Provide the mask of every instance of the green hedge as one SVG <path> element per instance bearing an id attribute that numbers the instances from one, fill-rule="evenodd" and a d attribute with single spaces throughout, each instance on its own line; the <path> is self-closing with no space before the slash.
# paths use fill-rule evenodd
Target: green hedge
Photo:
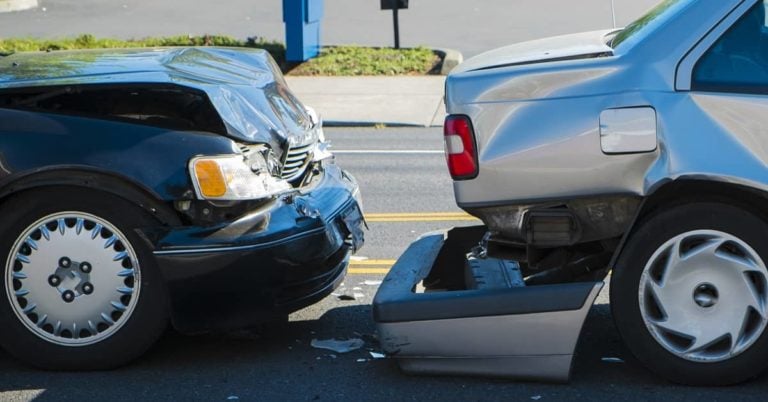
<path id="1" fill-rule="evenodd" d="M 433 73 L 440 61 L 439 57 L 430 49 L 423 47 L 407 49 L 379 48 L 348 46 L 322 48 L 320 56 L 299 65 L 289 73 L 293 75 L 357 76 L 362 75 L 423 75 Z"/>
<path id="2" fill-rule="evenodd" d="M 28 51 L 43 51 L 89 49 L 120 48 L 162 47 L 177 46 L 212 46 L 260 48 L 269 51 L 279 63 L 284 60 L 285 48 L 281 43 L 268 41 L 258 37 L 249 38 L 245 41 L 226 36 L 215 35 L 191 36 L 149 37 L 148 38 L 123 40 L 106 38 L 97 38 L 89 33 L 74 38 L 56 39 L 12 38 L 0 39 L 0 53 L 6 53 Z"/>
<path id="3" fill-rule="evenodd" d="M 255 37 L 244 40 L 219 35 L 152 37 L 141 39 L 122 40 L 96 37 L 88 33 L 74 38 L 60 39 L 10 38 L 0 39 L 0 53 L 86 49 L 188 46 L 214 46 L 259 48 L 267 50 L 283 68 L 285 72 L 291 75 L 314 75 L 337 76 L 364 75 L 421 75 L 435 73 L 441 60 L 432 50 L 422 47 L 407 49 L 377 48 L 350 46 L 337 46 L 323 48 L 319 56 L 304 63 L 296 64 L 285 64 L 285 48 L 283 44 Z"/>

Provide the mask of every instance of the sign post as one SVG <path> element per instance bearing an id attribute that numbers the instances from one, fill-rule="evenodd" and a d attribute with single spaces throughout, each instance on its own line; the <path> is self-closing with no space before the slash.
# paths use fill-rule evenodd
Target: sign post
<path id="1" fill-rule="evenodd" d="M 409 0 L 381 0 L 381 10 L 392 10 L 393 14 L 394 38 L 394 45 L 395 49 L 400 49 L 399 20 L 399 9 L 408 9 Z"/>

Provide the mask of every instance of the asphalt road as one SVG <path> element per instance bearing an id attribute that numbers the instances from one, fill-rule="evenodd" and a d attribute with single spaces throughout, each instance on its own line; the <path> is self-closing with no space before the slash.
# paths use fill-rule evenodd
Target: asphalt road
<path id="1" fill-rule="evenodd" d="M 282 0 L 243 0 L 209 1 L 169 0 L 158 1 L 138 0 L 39 0 L 40 7 L 33 10 L 0 14 L 0 37 L 61 37 L 89 33 L 99 36 L 132 38 L 156 35 L 225 34 L 241 38 L 256 36 L 283 41 Z M 406 47 L 420 45 L 458 49 L 467 57 L 493 48 L 520 41 L 561 34 L 613 27 L 611 0 L 474 0 L 412 0 L 409 9 L 400 12 L 401 44 Z M 376 46 L 393 46 L 392 12 L 380 11 L 380 0 L 325 0 L 325 17 L 322 23 L 323 44 L 356 44 Z M 622 26 L 635 19 L 660 0 L 614 0 L 617 25 Z"/>
<path id="2" fill-rule="evenodd" d="M 577 352 L 572 381 L 565 385 L 526 383 L 467 377 L 415 377 L 403 375 L 391 359 L 370 359 L 369 351 L 377 351 L 370 306 L 376 287 L 388 265 L 418 233 L 474 222 L 462 221 L 401 222 L 404 213 L 416 213 L 425 221 L 436 212 L 457 213 L 442 155 L 432 153 L 393 153 L 392 150 L 431 151 L 441 148 L 440 129 L 328 129 L 328 137 L 334 141 L 339 163 L 355 174 L 361 183 L 367 213 L 382 220 L 371 224 L 367 244 L 360 252 L 338 294 L 361 294 L 357 300 L 343 301 L 333 295 L 314 306 L 293 314 L 287 326 L 263 333 L 244 331 L 238 333 L 185 336 L 170 332 L 145 356 L 127 367 L 107 372 L 79 373 L 55 373 L 32 370 L 14 361 L 4 352 L 0 352 L 0 400 L 78 400 L 388 400 L 628 400 L 764 400 L 768 387 L 766 376 L 740 386 L 714 389 L 680 387 L 663 381 L 644 370 L 624 350 L 611 321 L 604 291 L 588 317 Z M 312 339 L 346 338 L 360 337 L 366 340 L 365 348 L 346 354 L 338 354 L 310 347 Z M 620 357 L 623 363 L 602 362 L 602 357 Z M 373 265 L 366 265 L 365 261 L 380 261 Z M 347 151 L 370 151 L 352 154 Z"/>

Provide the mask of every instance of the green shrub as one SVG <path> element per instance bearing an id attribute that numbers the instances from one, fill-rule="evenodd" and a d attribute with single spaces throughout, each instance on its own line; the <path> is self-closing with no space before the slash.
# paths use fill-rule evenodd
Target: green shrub
<path id="1" fill-rule="evenodd" d="M 214 35 L 153 37 L 125 40 L 106 38 L 98 38 L 90 34 L 84 34 L 74 38 L 56 39 L 12 38 L 0 39 L 0 53 L 8 53 L 28 51 L 46 51 L 88 49 L 121 48 L 191 46 L 213 46 L 258 48 L 267 50 L 290 75 L 358 76 L 363 75 L 421 75 L 433 73 L 441 59 L 430 49 L 423 47 L 407 49 L 376 48 L 353 46 L 337 46 L 323 48 L 318 57 L 297 65 L 285 66 L 285 48 L 283 44 L 258 37 L 252 37 L 245 40 L 240 40 L 227 36 Z"/>

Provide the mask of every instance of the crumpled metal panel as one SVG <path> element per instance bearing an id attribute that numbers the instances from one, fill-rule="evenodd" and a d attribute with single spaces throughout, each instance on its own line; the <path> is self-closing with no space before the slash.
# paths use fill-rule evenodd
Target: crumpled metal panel
<path id="1" fill-rule="evenodd" d="M 487 56 L 480 60 L 471 60 L 448 77 L 446 85 L 446 104 L 448 113 L 470 115 L 475 130 L 480 168 L 477 179 L 453 182 L 457 201 L 465 209 L 511 205 L 526 205 L 600 195 L 646 196 L 667 182 L 680 179 L 695 179 L 736 183 L 768 191 L 768 131 L 768 100 L 760 96 L 723 93 L 703 93 L 675 89 L 676 76 L 690 74 L 690 63 L 682 63 L 706 36 L 722 34 L 729 26 L 723 18 L 732 13 L 740 15 L 756 1 L 728 0 L 707 2 L 682 0 L 664 22 L 650 25 L 614 49 L 613 56 L 542 63 L 539 56 L 513 58 L 519 65 L 503 67 L 511 57 L 502 51 L 497 59 Z M 601 150 L 599 119 L 605 109 L 652 107 L 658 116 L 658 147 L 653 151 L 609 155 Z M 539 43 L 552 45 L 551 54 L 573 54 L 583 47 L 584 34 Z"/>
<path id="2" fill-rule="evenodd" d="M 160 84 L 167 83 L 200 90 L 206 93 L 224 122 L 229 136 L 238 140 L 251 143 L 267 143 L 277 150 L 282 150 L 288 142 L 292 146 L 306 144 L 317 139 L 317 134 L 304 107 L 290 91 L 277 65 L 266 51 L 258 49 L 196 47 L 190 48 L 122 49 L 17 53 L 0 58 L 0 90 L 29 87 L 86 85 Z"/>

